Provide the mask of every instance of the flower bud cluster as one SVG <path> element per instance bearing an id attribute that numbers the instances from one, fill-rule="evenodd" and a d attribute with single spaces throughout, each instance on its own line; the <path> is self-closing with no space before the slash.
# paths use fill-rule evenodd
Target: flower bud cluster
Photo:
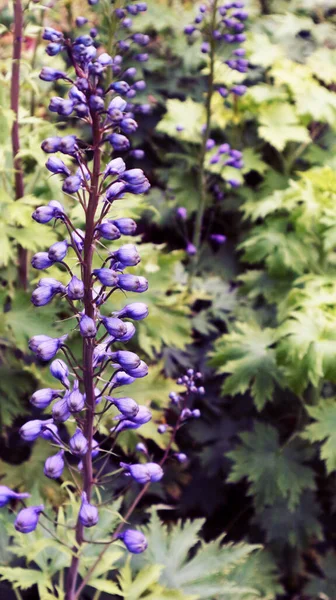
<path id="1" fill-rule="evenodd" d="M 208 2 L 199 6 L 199 11 L 192 24 L 188 25 L 184 28 L 184 32 L 191 40 L 197 33 L 202 35 L 203 41 L 201 45 L 201 52 L 206 55 L 210 53 L 213 46 L 220 50 L 223 44 L 229 45 L 232 49 L 231 57 L 224 62 L 229 68 L 240 73 L 246 73 L 248 70 L 248 60 L 245 58 L 246 50 L 240 46 L 246 41 L 245 28 L 245 22 L 248 17 L 244 2 L 225 2 L 224 4 L 218 3 L 214 0 L 208 0 Z M 247 90 L 246 85 L 234 85 L 229 88 L 222 86 L 218 86 L 217 89 L 220 95 L 225 99 L 230 93 L 236 96 L 243 96 Z"/>

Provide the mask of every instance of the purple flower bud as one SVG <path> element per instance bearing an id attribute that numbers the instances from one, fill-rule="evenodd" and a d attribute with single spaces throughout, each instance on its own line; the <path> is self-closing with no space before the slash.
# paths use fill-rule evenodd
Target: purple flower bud
<path id="1" fill-rule="evenodd" d="M 148 61 L 149 57 L 148 53 L 141 53 L 134 55 L 134 59 L 141 63 L 146 62 Z"/>
<path id="2" fill-rule="evenodd" d="M 52 420 L 44 421 L 35 419 L 27 422 L 20 428 L 19 432 L 21 437 L 26 441 L 35 441 L 39 436 L 41 432 L 42 426 L 52 422 Z"/>
<path id="3" fill-rule="evenodd" d="M 187 209 L 183 207 L 179 207 L 176 209 L 176 213 L 179 218 L 185 221 L 188 217 Z"/>
<path id="4" fill-rule="evenodd" d="M 103 111 L 105 107 L 103 98 L 97 95 L 92 95 L 91 97 L 90 95 L 89 104 L 90 108 L 94 111 Z"/>
<path id="5" fill-rule="evenodd" d="M 67 253 L 68 248 L 68 244 L 66 240 L 59 242 L 57 242 L 50 247 L 48 253 L 48 257 L 51 261 L 55 262 L 57 261 L 58 262 L 62 261 L 65 257 Z"/>
<path id="6" fill-rule="evenodd" d="M 247 87 L 244 85 L 236 85 L 231 88 L 231 91 L 234 95 L 239 96 L 243 96 L 247 91 Z"/>
<path id="7" fill-rule="evenodd" d="M 37 287 L 33 292 L 31 298 L 31 302 L 37 307 L 43 306 L 49 303 L 57 292 L 50 286 L 40 286 L 42 287 Z"/>
<path id="8" fill-rule="evenodd" d="M 46 168 L 51 172 L 55 174 L 62 174 L 68 176 L 70 175 L 70 172 L 62 160 L 55 157 L 49 157 L 46 163 Z"/>
<path id="9" fill-rule="evenodd" d="M 67 404 L 69 409 L 71 413 L 75 412 L 79 412 L 84 409 L 85 404 L 85 400 L 84 395 L 80 392 L 79 387 L 79 383 L 77 379 L 75 379 L 73 386 L 73 390 L 67 396 Z"/>
<path id="10" fill-rule="evenodd" d="M 145 156 L 145 152 L 141 149 L 135 149 L 130 151 L 130 156 L 131 156 L 136 159 L 139 160 L 143 159 Z"/>
<path id="11" fill-rule="evenodd" d="M 116 93 L 125 94 L 129 91 L 130 87 L 128 83 L 125 81 L 118 81 L 111 84 L 110 89 L 114 90 Z"/>
<path id="12" fill-rule="evenodd" d="M 189 242 L 187 245 L 186 250 L 186 251 L 189 256 L 193 256 L 197 253 L 197 249 L 193 244 Z"/>
<path id="13" fill-rule="evenodd" d="M 126 331 L 123 335 L 119 336 L 116 337 L 115 340 L 118 341 L 125 343 L 128 341 L 135 335 L 136 331 L 136 330 L 133 324 L 129 322 L 127 322 L 125 323 Z"/>
<path id="14" fill-rule="evenodd" d="M 240 181 L 239 181 L 235 179 L 229 179 L 228 181 L 229 185 L 233 188 L 237 188 L 241 186 Z"/>
<path id="15" fill-rule="evenodd" d="M 141 361 L 139 366 L 135 368 L 130 369 L 132 368 L 127 369 L 127 372 L 133 377 L 138 378 L 142 378 L 148 375 L 148 368 L 147 364 L 143 361 Z"/>
<path id="16" fill-rule="evenodd" d="M 126 418 L 132 419 L 138 414 L 139 410 L 139 405 L 132 399 L 128 397 L 118 398 L 114 398 L 107 395 L 106 399 L 117 407 L 117 408 Z"/>
<path id="17" fill-rule="evenodd" d="M 65 465 L 63 457 L 64 451 L 62 450 L 53 456 L 46 459 L 44 467 L 44 474 L 48 477 L 54 479 L 58 479 L 62 474 Z"/>
<path id="18" fill-rule="evenodd" d="M 92 318 L 84 314 L 81 318 L 80 321 L 79 326 L 80 332 L 83 337 L 95 337 L 97 330 L 95 322 Z"/>
<path id="19" fill-rule="evenodd" d="M 53 265 L 54 261 L 49 258 L 48 253 L 44 252 L 38 252 L 32 257 L 31 264 L 33 268 L 38 269 L 40 270 L 45 269 Z"/>
<path id="20" fill-rule="evenodd" d="M 114 314 L 119 317 L 124 317 L 133 319 L 137 321 L 145 319 L 149 313 L 147 305 L 139 302 L 135 302 L 125 306 L 123 309 Z"/>
<path id="21" fill-rule="evenodd" d="M 46 27 L 43 32 L 42 39 L 52 42 L 57 42 L 63 39 L 63 33 L 54 29 L 50 27 Z"/>
<path id="22" fill-rule="evenodd" d="M 134 292 L 139 293 L 145 292 L 148 288 L 148 282 L 145 278 L 141 276 L 137 276 L 129 274 L 122 274 L 118 276 L 118 287 L 126 291 L 130 291 Z"/>
<path id="23" fill-rule="evenodd" d="M 126 29 L 127 29 L 131 28 L 132 24 L 133 23 L 131 18 L 124 18 L 122 21 L 122 26 Z"/>
<path id="24" fill-rule="evenodd" d="M 47 206 L 41 206 L 39 207 L 33 212 L 32 217 L 37 223 L 44 224 L 48 223 L 54 216 L 55 211 L 53 207 L 49 205 Z"/>
<path id="25" fill-rule="evenodd" d="M 128 465 L 125 463 L 121 462 L 120 465 L 123 468 L 128 471 L 128 472 L 134 480 L 141 484 L 145 484 L 149 482 L 156 482 L 160 480 L 163 476 L 163 471 L 159 464 L 153 463 L 140 464 Z"/>
<path id="26" fill-rule="evenodd" d="M 68 388 L 70 385 L 69 378 L 68 380 L 69 371 L 68 367 L 64 361 L 60 359 L 56 359 L 51 363 L 50 368 L 50 372 L 52 376 L 60 381 L 64 386 Z"/>
<path id="27" fill-rule="evenodd" d="M 98 30 L 96 28 L 92 28 L 91 30 L 90 28 L 90 35 L 92 38 L 96 38 L 98 34 Z"/>
<path id="28" fill-rule="evenodd" d="M 82 184 L 82 181 L 80 177 L 76 175 L 74 175 L 67 177 L 64 181 L 62 186 L 62 190 L 64 193 L 71 194 L 77 193 Z"/>
<path id="29" fill-rule="evenodd" d="M 109 176 L 111 176 L 120 175 L 124 173 L 126 169 L 126 165 L 124 161 L 121 157 L 119 157 L 112 160 L 107 164 L 105 169 L 104 172 L 104 179 Z"/>
<path id="30" fill-rule="evenodd" d="M 58 401 L 53 405 L 52 410 L 53 419 L 58 422 L 63 422 L 67 421 L 70 417 L 71 416 L 67 402 L 68 394 L 69 393 L 65 394 L 64 398 Z"/>
<path id="31" fill-rule="evenodd" d="M 16 530 L 24 534 L 29 533 L 35 530 L 37 526 L 39 518 L 40 513 L 44 510 L 44 505 L 43 504 L 22 509 L 18 514 L 16 518 L 14 525 Z"/>
<path id="32" fill-rule="evenodd" d="M 141 553 L 145 551 L 148 545 L 148 543 L 144 534 L 136 530 L 129 529 L 119 535 L 120 538 L 124 543 L 128 551 L 132 553 L 137 554 Z"/>
<path id="33" fill-rule="evenodd" d="M 116 181 L 109 186 L 106 191 L 106 200 L 110 202 L 119 198 L 123 196 L 123 193 L 126 187 L 125 183 L 121 181 Z"/>
<path id="34" fill-rule="evenodd" d="M 134 220 L 129 218 L 121 218 L 119 219 L 113 220 L 114 225 L 118 228 L 121 234 L 126 235 L 133 235 L 136 231 L 137 226 Z"/>
<path id="35" fill-rule="evenodd" d="M 52 359 L 56 354 L 63 344 L 67 336 L 63 336 L 60 338 L 52 338 L 39 344 L 35 352 L 38 358 L 44 361 L 48 361 Z"/>
<path id="36" fill-rule="evenodd" d="M 113 98 L 108 106 L 107 112 L 110 113 L 114 111 L 115 110 L 119 110 L 120 112 L 124 112 L 127 106 L 127 102 L 119 96 L 118 96 L 114 98 Z"/>
<path id="37" fill-rule="evenodd" d="M 58 439 L 58 429 L 56 425 L 57 424 L 51 423 L 47 425 L 43 425 L 41 430 L 40 437 L 48 441 L 53 441 L 51 442 L 56 443 L 58 442 L 57 437 Z"/>
<path id="38" fill-rule="evenodd" d="M 114 150 L 119 151 L 126 150 L 130 147 L 130 143 L 128 139 L 128 138 L 123 135 L 115 133 L 114 133 L 109 136 L 108 137 L 109 142 L 110 142 L 114 149 Z"/>
<path id="39" fill-rule="evenodd" d="M 74 135 L 68 135 L 61 138 L 59 146 L 59 149 L 62 153 L 71 155 L 74 154 L 77 149 L 76 136 Z"/>
<path id="40" fill-rule="evenodd" d="M 81 253 L 84 247 L 84 242 L 85 234 L 81 229 L 77 228 L 76 230 L 71 233 L 71 240 L 72 244 L 76 246 L 78 251 Z"/>
<path id="41" fill-rule="evenodd" d="M 113 287 L 117 285 L 119 285 L 119 275 L 114 271 L 110 269 L 106 268 L 102 268 L 100 269 L 94 269 L 93 272 L 97 277 L 102 285 L 109 287 Z"/>
<path id="42" fill-rule="evenodd" d="M 77 27 L 81 27 L 85 25 L 88 21 L 88 19 L 86 17 L 80 16 L 78 17 L 77 17 L 75 22 Z"/>
<path id="43" fill-rule="evenodd" d="M 206 142 L 206 146 L 205 146 L 207 151 L 211 150 L 215 145 L 215 141 L 213 139 L 209 138 Z"/>
<path id="44" fill-rule="evenodd" d="M 97 524 L 99 519 L 98 512 L 97 508 L 93 505 L 88 502 L 86 493 L 84 491 L 81 496 L 82 500 L 80 509 L 79 514 L 79 519 L 83 526 L 87 527 L 91 527 Z"/>
<path id="45" fill-rule="evenodd" d="M 63 48 L 63 44 L 59 43 L 51 43 L 47 45 L 46 49 L 46 53 L 50 56 L 55 56 L 60 53 Z"/>
<path id="46" fill-rule="evenodd" d="M 41 147 L 44 152 L 49 153 L 54 153 L 58 151 L 60 146 L 61 138 L 57 136 L 53 136 L 55 137 L 50 137 L 45 139 L 41 144 Z"/>
<path id="47" fill-rule="evenodd" d="M 205 54 L 209 53 L 210 49 L 210 44 L 207 42 L 203 42 L 201 45 L 201 52 Z"/>
<path id="48" fill-rule="evenodd" d="M 102 321 L 106 329 L 111 336 L 115 337 L 119 337 L 123 335 L 127 332 L 126 324 L 120 319 L 116 317 L 103 317 Z"/>
<path id="49" fill-rule="evenodd" d="M 191 412 L 191 416 L 194 418 L 200 418 L 201 414 L 200 410 L 198 409 L 193 409 Z"/>
<path id="50" fill-rule="evenodd" d="M 162 424 L 158 426 L 157 430 L 159 434 L 163 434 L 167 431 L 168 427 L 167 425 L 163 424 Z"/>
<path id="51" fill-rule="evenodd" d="M 132 369 L 136 369 L 140 365 L 141 361 L 137 354 L 129 351 L 124 351 L 122 350 L 111 353 L 112 360 L 119 364 L 127 372 Z"/>
<path id="52" fill-rule="evenodd" d="M 225 243 L 227 237 L 221 234 L 211 234 L 210 237 L 210 239 L 214 241 L 218 244 L 222 244 Z"/>
<path id="53" fill-rule="evenodd" d="M 124 133 L 129 134 L 130 134 L 136 131 L 138 127 L 137 123 L 134 119 L 130 118 L 125 118 L 121 120 L 120 125 L 121 128 Z"/>
<path id="54" fill-rule="evenodd" d="M 29 341 L 28 346 L 31 351 L 35 353 L 41 343 L 54 339 L 49 336 L 43 335 L 37 335 L 32 337 Z"/>
<path id="55" fill-rule="evenodd" d="M 192 35 L 192 34 L 196 29 L 197 28 L 193 25 L 188 25 L 184 27 L 184 33 L 187 35 Z"/>
<path id="56" fill-rule="evenodd" d="M 69 97 L 75 105 L 79 103 L 79 104 L 84 103 L 86 102 L 86 98 L 84 93 L 81 91 L 75 86 L 73 86 L 69 91 L 68 96 L 69 94 Z"/>
<path id="57" fill-rule="evenodd" d="M 62 71 L 57 70 L 49 67 L 43 67 L 41 71 L 39 76 L 41 80 L 49 82 L 58 80 L 59 79 L 68 79 L 67 74 Z"/>
<path id="58" fill-rule="evenodd" d="M 30 401 L 36 408 L 43 409 L 50 405 L 50 404 L 55 398 L 60 396 L 60 390 L 54 390 L 50 388 L 45 388 L 36 391 L 31 397 Z"/>
<path id="59" fill-rule="evenodd" d="M 127 244 L 120 247 L 118 250 L 111 254 L 111 257 L 121 262 L 126 266 L 134 266 L 138 264 L 141 260 L 137 250 L 136 246 L 132 244 Z"/>
<path id="60" fill-rule="evenodd" d="M 130 419 L 133 423 L 138 425 L 140 426 L 148 422 L 152 419 L 152 414 L 151 412 L 146 406 L 140 405 L 138 411 L 136 415 Z"/>
<path id="61" fill-rule="evenodd" d="M 136 4 L 136 6 L 138 10 L 138 12 L 145 12 L 147 10 L 147 6 L 146 2 L 140 2 Z"/>
<path id="62" fill-rule="evenodd" d="M 96 231 L 100 234 L 101 237 L 108 240 L 115 240 L 120 238 L 121 234 L 120 230 L 114 225 L 113 221 L 109 220 L 106 220 L 96 227 Z"/>
<path id="63" fill-rule="evenodd" d="M 113 376 L 111 379 L 111 383 L 113 384 L 113 387 L 117 387 L 125 385 L 129 385 L 133 383 L 135 380 L 135 378 L 130 376 L 129 374 L 123 371 L 117 371 Z"/>
<path id="64" fill-rule="evenodd" d="M 174 455 L 178 462 L 182 464 L 186 462 L 188 459 L 187 455 L 183 453 L 175 453 Z"/>
<path id="65" fill-rule="evenodd" d="M 79 428 L 77 428 L 75 433 L 70 439 L 69 443 L 71 451 L 73 454 L 83 456 L 81 455 L 85 455 L 88 450 L 88 442 L 82 432 Z"/>
<path id="66" fill-rule="evenodd" d="M 135 448 L 136 450 L 137 451 L 147 455 L 148 453 L 146 446 L 143 443 L 139 442 L 141 443 L 137 443 Z"/>
<path id="67" fill-rule="evenodd" d="M 226 87 L 221 86 L 218 90 L 219 94 L 224 98 L 226 98 L 228 96 L 229 92 Z"/>
<path id="68" fill-rule="evenodd" d="M 75 276 L 73 276 L 69 283 L 67 287 L 67 295 L 71 300 L 75 300 L 82 299 L 84 296 L 84 285 L 82 281 L 78 278 Z"/>
<path id="69" fill-rule="evenodd" d="M 85 117 L 89 114 L 89 110 L 87 106 L 83 103 L 76 105 L 75 109 L 77 116 L 81 118 Z"/>
<path id="70" fill-rule="evenodd" d="M 18 493 L 13 491 L 9 488 L 7 486 L 1 485 L 0 486 L 0 507 L 2 507 L 6 505 L 10 500 L 19 500 L 24 499 L 30 497 L 30 493 Z"/>

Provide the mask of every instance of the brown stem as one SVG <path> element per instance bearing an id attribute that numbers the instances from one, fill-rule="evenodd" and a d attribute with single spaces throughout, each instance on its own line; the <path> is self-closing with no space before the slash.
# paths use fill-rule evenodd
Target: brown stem
<path id="1" fill-rule="evenodd" d="M 92 292 L 92 265 L 94 249 L 94 231 L 95 215 L 99 200 L 99 178 L 101 157 L 100 150 L 101 137 L 99 115 L 93 111 L 92 121 L 93 145 L 94 149 L 93 166 L 89 199 L 86 215 L 86 224 L 84 246 L 84 255 L 82 269 L 82 276 L 85 291 L 84 298 L 85 314 L 91 318 L 95 319 L 95 309 Z M 84 384 L 87 408 L 84 429 L 84 434 L 88 441 L 88 450 L 83 459 L 83 489 L 86 493 L 89 502 L 91 496 L 93 479 L 92 464 L 92 455 L 91 457 L 95 408 L 94 378 L 93 359 L 94 341 L 90 338 L 83 338 L 83 352 Z M 73 557 L 67 578 L 65 600 L 74 600 L 76 596 L 76 588 L 79 564 L 78 548 L 83 544 L 83 526 L 78 518 L 76 528 L 76 534 L 77 550 Z"/>
<path id="2" fill-rule="evenodd" d="M 11 89 L 10 91 L 11 109 L 14 113 L 14 118 L 11 135 L 13 160 L 15 189 L 15 199 L 18 200 L 24 196 L 24 184 L 22 162 L 18 155 L 20 149 L 19 126 L 19 105 L 20 83 L 20 66 L 22 46 L 23 30 L 23 10 L 21 0 L 14 0 L 14 21 L 12 67 Z M 25 289 L 27 288 L 27 251 L 18 245 L 18 277 L 20 285 Z"/>

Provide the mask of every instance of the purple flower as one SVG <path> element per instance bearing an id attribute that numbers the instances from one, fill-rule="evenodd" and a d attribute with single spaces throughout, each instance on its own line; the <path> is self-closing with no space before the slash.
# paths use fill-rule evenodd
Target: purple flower
<path id="1" fill-rule="evenodd" d="M 72 194 L 76 193 L 80 189 L 82 182 L 81 178 L 77 175 L 73 175 L 68 177 L 64 180 L 62 187 L 63 192 L 68 194 Z"/>
<path id="2" fill-rule="evenodd" d="M 124 543 L 128 551 L 132 553 L 137 554 L 141 553 L 145 551 L 148 545 L 148 543 L 144 534 L 136 530 L 129 529 L 119 535 L 120 538 Z"/>
<path id="3" fill-rule="evenodd" d="M 79 428 L 77 428 L 75 434 L 71 437 L 69 442 L 70 448 L 72 453 L 80 456 L 85 455 L 88 450 L 88 442 L 82 432 Z"/>
<path id="4" fill-rule="evenodd" d="M 70 385 L 69 378 L 68 380 L 69 371 L 68 367 L 64 361 L 60 359 L 56 359 L 51 363 L 50 368 L 50 372 L 52 376 L 60 381 L 64 386 L 68 388 Z"/>
<path id="5" fill-rule="evenodd" d="M 62 474 L 64 467 L 64 461 L 63 457 L 65 452 L 62 450 L 53 456 L 46 459 L 44 467 L 44 474 L 48 477 L 54 479 L 59 478 Z"/>
<path id="6" fill-rule="evenodd" d="M 60 262 L 64 259 L 67 254 L 68 248 L 68 243 L 66 240 L 59 242 L 57 242 L 50 247 L 48 253 L 48 258 L 54 262 Z"/>
<path id="7" fill-rule="evenodd" d="M 111 357 L 113 361 L 117 362 L 127 372 L 132 369 L 136 369 L 140 365 L 141 361 L 137 354 L 129 351 L 124 351 L 122 350 L 111 353 Z"/>
<path id="8" fill-rule="evenodd" d="M 186 251 L 189 256 L 194 256 L 197 252 L 197 250 L 193 243 L 188 242 L 190 243 L 187 244 Z"/>
<path id="9" fill-rule="evenodd" d="M 115 150 L 118 151 L 127 150 L 130 146 L 130 142 L 129 142 L 128 138 L 123 135 L 115 133 L 112 133 L 108 138 L 109 141 Z"/>
<path id="10" fill-rule="evenodd" d="M 83 252 L 82 251 L 84 247 L 84 240 L 85 234 L 81 229 L 77 228 L 76 230 L 71 233 L 71 240 L 72 244 L 76 247 L 79 252 Z"/>
<path id="11" fill-rule="evenodd" d="M 113 387 L 117 387 L 132 384 L 135 380 L 135 378 L 130 376 L 129 374 L 123 371 L 117 371 L 113 376 L 111 379 L 111 384 L 113 384 Z"/>
<path id="12" fill-rule="evenodd" d="M 50 338 L 46 341 L 39 343 L 35 351 L 37 357 L 44 361 L 47 361 L 54 357 L 63 344 L 67 336 L 63 336 L 60 338 Z"/>
<path id="13" fill-rule="evenodd" d="M 80 509 L 79 514 L 79 519 L 82 524 L 86 527 L 91 527 L 97 524 L 99 519 L 98 512 L 97 508 L 93 505 L 88 502 L 86 493 L 84 491 L 82 494 L 82 500 Z"/>
<path id="14" fill-rule="evenodd" d="M 33 292 L 31 298 L 31 302 L 37 307 L 43 306 L 49 303 L 57 292 L 50 286 L 40 286 L 42 287 L 37 287 Z"/>
<path id="15" fill-rule="evenodd" d="M 140 464 L 128 465 L 125 463 L 121 462 L 120 465 L 123 468 L 128 471 L 128 472 L 137 482 L 141 484 L 145 484 L 149 482 L 156 482 L 160 481 L 163 476 L 163 471 L 160 465 L 153 463 Z"/>
<path id="16" fill-rule="evenodd" d="M 95 322 L 92 318 L 84 314 L 81 318 L 79 323 L 79 327 L 81 335 L 84 337 L 95 337 L 97 330 Z"/>
<path id="17" fill-rule="evenodd" d="M 149 313 L 147 305 L 143 303 L 139 302 L 135 302 L 127 305 L 121 310 L 115 313 L 116 316 L 130 318 L 136 320 L 136 321 L 145 319 Z"/>
<path id="18" fill-rule="evenodd" d="M 49 157 L 46 163 L 46 168 L 50 171 L 55 174 L 62 174 L 68 176 L 70 175 L 70 172 L 62 160 L 55 157 Z"/>
<path id="19" fill-rule="evenodd" d="M 18 514 L 16 518 L 14 526 L 16 530 L 22 533 L 29 533 L 35 530 L 37 526 L 40 514 L 44 509 L 44 505 L 42 504 L 40 505 L 22 509 Z"/>
<path id="20" fill-rule="evenodd" d="M 129 274 L 122 274 L 118 276 L 118 287 L 126 291 L 131 291 L 139 293 L 145 292 L 148 288 L 148 282 L 145 278 L 141 276 L 137 276 Z"/>
<path id="21" fill-rule="evenodd" d="M 47 138 L 42 142 L 41 147 L 44 152 L 49 153 L 54 153 L 58 151 L 59 151 L 60 147 L 61 138 L 57 136 L 53 136 L 55 137 L 51 137 Z"/>
<path id="22" fill-rule="evenodd" d="M 134 418 L 138 414 L 139 410 L 139 405 L 131 398 L 127 397 L 119 398 L 115 398 L 108 396 L 105 398 L 110 402 L 115 405 L 118 410 L 126 417 L 130 419 Z"/>
<path id="23" fill-rule="evenodd" d="M 111 336 L 115 337 L 119 337 L 123 335 L 127 332 L 126 324 L 120 319 L 116 317 L 104 317 L 103 316 L 102 321 L 106 329 Z"/>
<path id="24" fill-rule="evenodd" d="M 56 42 L 61 41 L 63 37 L 63 33 L 54 29 L 50 27 L 46 27 L 43 32 L 42 39 L 52 42 Z"/>
<path id="25" fill-rule="evenodd" d="M 6 505 L 9 501 L 14 500 L 21 500 L 30 497 L 30 493 L 19 493 L 15 492 L 6 486 L 2 485 L 0 485 L 0 507 L 2 507 Z"/>
<path id="26" fill-rule="evenodd" d="M 49 82 L 58 80 L 59 79 L 68 79 L 67 74 L 62 71 L 57 70 L 49 67 L 43 67 L 41 71 L 39 76 L 41 80 Z"/>
<path id="27" fill-rule="evenodd" d="M 77 27 L 81 27 L 87 23 L 88 21 L 87 17 L 79 16 L 76 18 L 76 25 Z"/>
<path id="28" fill-rule="evenodd" d="M 60 390 L 54 390 L 50 388 L 45 388 L 37 391 L 32 395 L 30 401 L 32 405 L 40 409 L 43 409 L 50 405 L 51 402 L 56 398 L 60 396 Z"/>
<path id="29" fill-rule="evenodd" d="M 106 189 L 106 197 L 109 202 L 119 198 L 122 197 L 124 191 L 126 187 L 125 183 L 121 181 L 116 181 Z"/>
<path id="30" fill-rule="evenodd" d="M 136 330 L 133 324 L 129 322 L 126 322 L 125 324 L 126 330 L 124 334 L 120 336 L 116 336 L 115 339 L 117 341 L 126 342 L 128 341 L 135 335 L 136 331 Z"/>
<path id="31" fill-rule="evenodd" d="M 67 289 L 67 295 L 71 300 L 75 300 L 82 299 L 84 296 L 84 285 L 82 281 L 78 278 L 75 276 L 73 276 L 68 285 L 66 289 Z"/>
<path id="32" fill-rule="evenodd" d="M 115 240 L 120 238 L 121 234 L 121 233 L 117 226 L 110 220 L 106 220 L 96 227 L 96 231 L 100 234 L 101 237 L 108 240 Z"/>
<path id="33" fill-rule="evenodd" d="M 182 464 L 186 462 L 188 459 L 187 455 L 183 453 L 175 453 L 174 455 L 177 460 Z"/>
<path id="34" fill-rule="evenodd" d="M 126 235 L 133 235 L 136 231 L 137 226 L 134 220 L 129 218 L 119 218 L 121 219 L 113 220 L 114 225 L 118 228 L 121 234 Z"/>
<path id="35" fill-rule="evenodd" d="M 69 393 L 68 391 L 64 396 L 64 398 L 58 401 L 53 405 L 52 410 L 53 419 L 58 422 L 63 422 L 67 421 L 70 417 L 71 416 L 68 405 L 67 400 Z"/>
<path id="36" fill-rule="evenodd" d="M 38 252 L 32 257 L 31 264 L 33 268 L 38 269 L 40 270 L 45 269 L 53 265 L 54 261 L 49 258 L 48 253 L 44 252 Z"/>
<path id="37" fill-rule="evenodd" d="M 136 246 L 132 244 L 127 244 L 120 247 L 118 250 L 111 254 L 111 257 L 119 261 L 126 266 L 134 266 L 138 264 L 141 260 L 137 250 Z"/>
<path id="38" fill-rule="evenodd" d="M 73 390 L 68 394 L 66 399 L 68 407 L 71 413 L 78 412 L 84 409 L 85 404 L 85 400 L 84 395 L 80 392 L 79 387 L 79 382 L 76 378 L 73 385 Z"/>
<path id="39" fill-rule="evenodd" d="M 183 207 L 178 207 L 176 210 L 176 215 L 182 220 L 187 220 L 188 216 L 187 209 Z"/>
<path id="40" fill-rule="evenodd" d="M 210 238 L 215 242 L 218 244 L 222 244 L 225 243 L 227 237 L 221 234 L 211 234 Z"/>
<path id="41" fill-rule="evenodd" d="M 127 369 L 127 372 L 132 376 L 136 378 L 142 378 L 148 375 L 148 368 L 147 364 L 143 361 L 140 361 L 140 363 L 137 367 L 130 369 L 132 368 Z"/>
<path id="42" fill-rule="evenodd" d="M 123 174 L 126 169 L 126 165 L 123 159 L 119 157 L 114 159 L 113 159 L 107 164 L 105 169 L 104 172 L 104 178 L 111 176 L 118 175 L 118 176 Z"/>
<path id="43" fill-rule="evenodd" d="M 41 432 L 43 426 L 44 426 L 48 423 L 52 423 L 52 420 L 44 421 L 36 419 L 27 422 L 20 428 L 19 432 L 21 437 L 26 441 L 35 441 L 39 436 Z"/>

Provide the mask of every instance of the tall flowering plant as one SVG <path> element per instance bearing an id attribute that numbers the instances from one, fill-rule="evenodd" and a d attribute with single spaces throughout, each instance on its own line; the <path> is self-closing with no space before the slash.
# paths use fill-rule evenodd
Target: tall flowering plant
<path id="1" fill-rule="evenodd" d="M 83 356 L 78 360 L 68 344 L 68 334 L 54 339 L 43 334 L 34 336 L 29 343 L 30 350 L 44 363 L 51 361 L 50 372 L 59 385 L 55 388 L 46 388 L 36 391 L 31 398 L 32 405 L 39 409 L 51 408 L 51 417 L 30 420 L 21 427 L 20 436 L 28 443 L 42 437 L 56 447 L 57 452 L 46 460 L 44 470 L 46 476 L 53 479 L 60 477 L 69 459 L 78 461 L 76 471 L 82 476 L 80 485 L 75 481 L 81 502 L 75 526 L 75 544 L 65 586 L 65 600 L 77 600 L 108 546 L 121 539 L 130 553 L 141 553 L 147 548 L 147 541 L 142 532 L 120 524 L 103 545 L 103 549 L 84 579 L 79 583 L 78 578 L 82 546 L 86 544 L 85 529 L 95 526 L 99 519 L 99 495 L 96 488 L 104 481 L 103 468 L 97 469 L 94 462 L 101 449 L 97 436 L 101 416 L 113 406 L 118 411 L 114 425 L 104 442 L 111 441 L 111 448 L 115 447 L 117 437 L 123 430 L 137 430 L 152 418 L 151 411 L 120 392 L 124 387 L 147 375 L 148 367 L 135 352 L 113 348 L 129 341 L 136 332 L 133 322 L 147 318 L 147 305 L 138 301 L 126 303 L 121 310 L 106 315 L 105 303 L 115 292 L 143 294 L 148 288 L 148 280 L 127 271 L 139 263 L 140 257 L 136 245 L 127 243 L 111 251 L 103 243 L 136 233 L 136 223 L 128 217 L 110 218 L 111 209 L 117 209 L 127 194 L 143 194 L 150 188 L 149 181 L 140 168 L 127 169 L 123 156 L 130 148 L 129 136 L 137 129 L 133 105 L 128 102 L 143 85 L 132 81 L 136 74 L 136 69 L 122 70 L 122 55 L 111 56 L 105 52 L 98 55 L 93 36 L 84 34 L 72 41 L 50 26 L 44 30 L 43 38 L 48 41 L 47 53 L 51 55 L 66 52 L 74 74 L 47 67 L 42 68 L 40 79 L 50 82 L 61 80 L 69 85 L 67 98 L 53 97 L 50 102 L 49 110 L 63 117 L 76 116 L 92 130 L 89 143 L 73 135 L 49 137 L 42 142 L 44 152 L 50 155 L 45 165 L 49 172 L 62 177 L 62 191 L 76 200 L 83 210 L 85 229 L 77 229 L 60 202 L 55 199 L 35 210 L 32 218 L 41 225 L 59 221 L 67 234 L 66 238 L 53 244 L 48 251 L 34 254 L 31 266 L 42 271 L 60 264 L 70 275 L 66 285 L 51 277 L 42 277 L 32 295 L 32 303 L 41 308 L 58 295 L 66 300 L 76 322 L 75 330 L 81 335 Z M 121 463 L 114 475 L 125 474 L 143 486 L 124 517 L 126 523 L 152 481 L 157 483 L 163 476 L 163 465 L 172 454 L 181 464 L 188 457 L 173 450 L 176 432 L 187 419 L 200 417 L 199 410 L 190 408 L 189 398 L 192 393 L 203 393 L 199 374 L 191 370 L 177 382 L 186 387 L 183 396 L 171 393 L 171 401 L 176 408 L 173 425 L 159 424 L 158 433 L 170 432 L 169 443 L 159 463 L 152 461 L 144 444 L 139 443 L 137 447 L 143 458 L 136 464 Z M 15 525 L 17 531 L 27 534 L 35 530 L 42 517 L 47 517 L 41 504 L 22 508 L 17 515 Z M 12 501 L 23 501 L 29 496 L 0 485 L 0 506 Z M 75 432 L 69 439 L 60 426 L 67 421 L 76 424 Z M 131 4 L 131 15 L 145 10 L 145 3 Z M 133 42 L 143 44 L 144 36 L 133 36 Z M 125 21 L 125 12 L 118 10 L 117 16 Z M 112 147 L 113 156 L 105 159 Z M 100 259 L 99 268 L 93 265 Z"/>

